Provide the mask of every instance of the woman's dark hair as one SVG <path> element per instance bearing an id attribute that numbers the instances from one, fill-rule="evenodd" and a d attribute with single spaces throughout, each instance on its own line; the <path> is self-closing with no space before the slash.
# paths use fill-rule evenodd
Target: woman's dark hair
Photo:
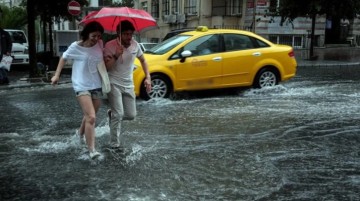
<path id="1" fill-rule="evenodd" d="M 92 22 L 91 22 L 86 25 L 85 26 L 83 30 L 82 30 L 80 35 L 82 40 L 84 41 L 88 39 L 89 38 L 89 34 L 93 32 L 99 31 L 102 35 L 104 33 L 104 29 L 100 23 L 95 21 L 94 21 Z"/>
<path id="2" fill-rule="evenodd" d="M 123 21 L 122 21 L 117 25 L 117 29 L 116 29 L 118 34 L 122 33 L 121 32 L 127 31 L 131 30 L 129 31 L 135 31 L 135 29 L 133 25 L 130 21 L 126 20 Z"/>

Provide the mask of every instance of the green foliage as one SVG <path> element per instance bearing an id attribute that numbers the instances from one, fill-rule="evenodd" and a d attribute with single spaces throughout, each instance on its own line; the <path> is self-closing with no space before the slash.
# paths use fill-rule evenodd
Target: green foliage
<path id="1" fill-rule="evenodd" d="M 27 23 L 27 13 L 25 8 L 19 7 L 14 7 L 10 8 L 5 6 L 0 6 L 2 10 L 2 16 L 0 22 L 0 27 L 8 29 L 23 29 L 23 28 Z"/>
<path id="2" fill-rule="evenodd" d="M 34 11 L 35 16 L 42 16 L 42 18 L 48 19 L 51 17 L 57 17 L 59 16 L 64 17 L 68 19 L 72 19 L 72 15 L 69 14 L 67 7 L 68 7 L 68 3 L 73 0 L 55 0 L 57 1 L 51 0 L 33 0 L 32 6 Z M 76 0 L 80 5 L 82 7 L 89 5 L 89 4 L 88 0 Z M 23 0 L 23 4 L 27 5 L 27 0 Z"/>
<path id="3" fill-rule="evenodd" d="M 360 0 L 340 0 L 342 1 L 336 0 L 280 0 L 280 4 L 278 9 L 271 8 L 270 10 L 276 15 L 283 17 L 282 23 L 287 19 L 291 21 L 297 17 L 306 16 L 312 16 L 318 14 L 325 14 L 328 16 L 345 17 L 349 19 L 353 19 L 356 15 L 360 13 Z"/>

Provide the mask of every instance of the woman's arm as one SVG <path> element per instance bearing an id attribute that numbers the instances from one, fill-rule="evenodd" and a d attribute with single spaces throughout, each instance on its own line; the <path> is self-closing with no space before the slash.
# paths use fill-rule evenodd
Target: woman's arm
<path id="1" fill-rule="evenodd" d="M 61 56 L 56 70 L 54 75 L 51 79 L 51 84 L 53 85 L 58 83 L 60 76 L 62 70 L 66 62 L 64 58 L 62 57 Z"/>
<path id="2" fill-rule="evenodd" d="M 104 55 L 104 62 L 107 69 L 108 70 L 112 69 L 115 65 L 117 58 L 113 56 L 109 55 Z"/>
<path id="3" fill-rule="evenodd" d="M 112 40 L 113 41 L 110 41 L 106 44 L 103 52 L 105 65 L 108 70 L 112 69 L 116 64 L 116 63 L 119 58 L 121 62 L 122 60 L 122 55 L 124 50 L 117 40 L 116 41 Z"/>

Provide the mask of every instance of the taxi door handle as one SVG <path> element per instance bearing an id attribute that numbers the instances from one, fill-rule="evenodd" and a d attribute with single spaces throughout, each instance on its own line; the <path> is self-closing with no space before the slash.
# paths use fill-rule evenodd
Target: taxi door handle
<path id="1" fill-rule="evenodd" d="M 261 56 L 261 52 L 256 52 L 251 55 L 255 56 Z"/>
<path id="2" fill-rule="evenodd" d="M 216 61 L 222 61 L 222 57 L 215 57 L 211 60 Z"/>

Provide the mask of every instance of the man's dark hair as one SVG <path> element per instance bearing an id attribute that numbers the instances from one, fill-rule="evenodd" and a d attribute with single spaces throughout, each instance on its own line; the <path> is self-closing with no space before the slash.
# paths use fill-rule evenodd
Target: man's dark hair
<path id="1" fill-rule="evenodd" d="M 129 30 L 131 31 L 135 31 L 135 29 L 133 25 L 130 21 L 126 20 L 122 21 L 117 25 L 117 33 L 120 34 L 120 32 L 129 31 Z"/>
<path id="2" fill-rule="evenodd" d="M 89 34 L 93 32 L 100 31 L 98 32 L 104 33 L 104 29 L 100 23 L 95 21 L 94 21 L 92 22 L 91 22 L 86 25 L 85 26 L 83 30 L 82 30 L 80 35 L 82 40 L 84 41 L 88 39 L 89 38 Z"/>

